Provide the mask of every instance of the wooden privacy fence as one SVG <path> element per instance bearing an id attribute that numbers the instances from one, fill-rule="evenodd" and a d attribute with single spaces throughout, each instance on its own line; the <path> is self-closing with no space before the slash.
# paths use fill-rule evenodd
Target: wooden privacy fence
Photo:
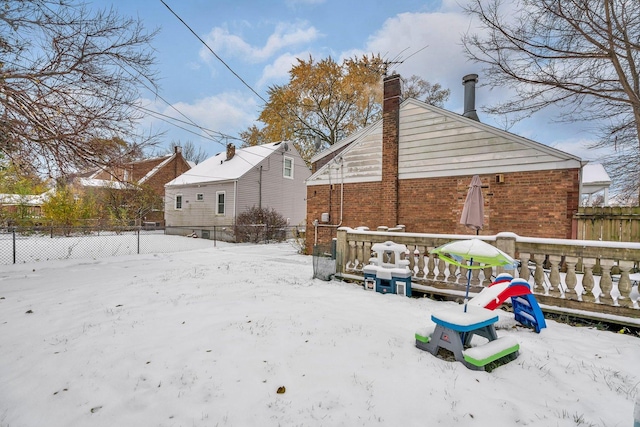
<path id="1" fill-rule="evenodd" d="M 640 207 L 581 207 L 577 213 L 572 217 L 576 220 L 577 230 L 577 239 L 584 240 L 619 241 L 620 242 L 640 242 Z"/>
<path id="2" fill-rule="evenodd" d="M 499 248 L 519 261 L 520 268 L 508 272 L 529 282 L 533 292 L 545 311 L 566 313 L 577 317 L 596 318 L 607 322 L 640 326 L 640 294 L 638 290 L 640 255 L 640 243 L 530 238 L 518 236 L 513 233 L 502 233 L 492 236 L 448 235 L 396 232 L 372 231 L 344 227 L 338 229 L 336 245 L 336 275 L 345 279 L 364 280 L 363 267 L 370 262 L 372 244 L 390 241 L 406 245 L 407 249 L 406 257 L 412 276 L 412 288 L 419 292 L 459 297 L 464 294 L 468 270 L 445 262 L 431 252 L 434 248 L 451 241 L 477 237 Z M 476 294 L 491 283 L 492 278 L 505 270 L 488 268 L 480 270 L 472 270 L 471 282 L 471 293 Z"/>

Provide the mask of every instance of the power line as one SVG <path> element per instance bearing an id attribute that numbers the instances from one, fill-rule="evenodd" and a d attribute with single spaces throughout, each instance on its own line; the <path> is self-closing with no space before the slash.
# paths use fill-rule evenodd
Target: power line
<path id="1" fill-rule="evenodd" d="M 250 90 L 257 96 L 267 105 L 267 101 L 258 93 L 241 77 L 221 58 L 217 55 L 197 33 L 178 15 L 163 1 L 165 0 L 160 0 L 163 5 L 193 34 L 223 65 L 235 76 Z"/>
<path id="2" fill-rule="evenodd" d="M 190 121 L 187 121 L 176 118 L 169 115 L 158 112 L 146 107 L 140 106 L 135 108 L 137 108 L 158 119 L 188 132 L 202 137 L 202 135 L 192 130 L 176 124 L 171 121 L 173 121 L 187 125 L 196 127 L 196 128 L 208 133 L 210 132 L 219 135 L 215 137 L 208 135 L 205 138 L 215 142 L 219 142 L 218 138 L 231 139 L 240 141 L 244 141 L 242 139 L 200 126 Z"/>
<path id="3" fill-rule="evenodd" d="M 207 139 L 220 144 L 224 147 L 227 145 L 215 138 L 218 138 L 232 139 L 242 141 L 242 139 L 228 135 L 218 131 L 209 130 L 197 124 L 189 117 L 183 113 L 159 94 L 157 90 L 148 86 L 146 82 L 142 80 L 139 76 L 135 75 L 128 69 L 117 62 L 114 58 L 108 57 L 114 65 L 128 74 L 135 80 L 152 93 L 159 99 L 176 112 L 187 120 L 188 122 L 181 121 L 178 119 L 172 118 L 172 119 L 186 124 L 190 124 L 204 132 L 208 137 Z M 201 137 L 202 135 L 175 124 L 162 119 L 156 116 L 157 118 L 181 129 Z M 44 5 L 48 10 L 60 18 L 59 14 L 47 5 Z M 143 107 L 138 107 L 136 108 L 141 109 L 152 115 L 152 111 Z M 153 113 L 170 118 L 172 117 L 156 112 Z M 220 136 L 216 137 L 209 132 L 212 132 Z"/>

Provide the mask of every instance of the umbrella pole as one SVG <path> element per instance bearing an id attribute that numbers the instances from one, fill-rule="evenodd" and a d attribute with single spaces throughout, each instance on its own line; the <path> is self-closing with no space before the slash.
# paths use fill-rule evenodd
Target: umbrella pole
<path id="1" fill-rule="evenodd" d="M 466 290 L 464 302 L 464 311 L 466 314 L 467 310 L 467 307 L 468 299 L 470 284 L 471 274 L 472 270 L 469 268 L 468 271 Z M 471 267 L 473 264 L 473 258 L 470 259 L 469 267 Z"/>

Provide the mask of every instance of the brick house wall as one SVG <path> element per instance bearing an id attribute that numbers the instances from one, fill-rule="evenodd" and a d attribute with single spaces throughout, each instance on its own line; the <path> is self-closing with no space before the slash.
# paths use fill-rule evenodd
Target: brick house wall
<path id="1" fill-rule="evenodd" d="M 164 188 L 165 184 L 169 182 L 187 171 L 191 168 L 187 162 L 179 152 L 173 159 L 161 168 L 151 177 L 145 181 L 145 184 L 152 188 L 156 194 L 164 196 L 165 189 Z"/>
<path id="2" fill-rule="evenodd" d="M 491 235 L 503 232 L 513 232 L 522 236 L 545 238 L 561 238 L 572 239 L 573 235 L 573 217 L 578 205 L 578 170 L 558 170 L 554 171 L 540 171 L 505 175 L 505 183 L 494 184 L 495 175 L 482 176 L 485 216 L 484 227 L 480 234 Z M 459 223 L 471 176 L 465 177 L 449 177 L 399 181 L 398 222 L 384 222 L 383 205 L 389 201 L 371 195 L 381 194 L 382 183 L 377 182 L 345 184 L 342 226 L 352 227 L 365 226 L 373 230 L 382 225 L 392 227 L 399 224 L 405 225 L 407 232 L 442 234 L 475 234 L 472 230 Z M 308 187 L 307 204 L 308 231 L 314 230 L 313 219 L 319 218 L 324 211 L 330 213 L 331 223 L 338 223 L 340 216 L 340 184 L 330 190 L 328 185 Z M 320 227 L 318 235 L 319 244 L 327 244 L 335 235 L 336 228 Z M 309 254 L 313 247 L 313 238 L 307 238 L 307 249 Z M 329 197 L 332 201 L 332 208 L 328 209 Z"/>
<path id="3" fill-rule="evenodd" d="M 118 167 L 108 171 L 104 170 L 94 175 L 94 179 L 109 180 L 115 180 L 134 183 L 139 183 L 150 187 L 158 196 L 164 196 L 164 185 L 187 171 L 191 168 L 187 161 L 183 157 L 179 148 L 175 147 L 174 154 L 168 162 L 161 167 L 150 177 L 141 183 L 140 182 L 149 172 L 167 160 L 167 157 L 150 159 L 129 163 L 121 167 Z"/>
<path id="4" fill-rule="evenodd" d="M 398 169 L 399 137 L 399 105 L 401 101 L 400 76 L 385 77 L 384 86 L 382 145 L 382 181 L 367 182 L 323 185 L 307 185 L 307 253 L 311 253 L 317 235 L 318 244 L 329 244 L 339 226 L 355 227 L 364 226 L 374 230 L 379 226 L 405 225 L 408 232 L 443 234 L 476 234 L 472 230 L 459 223 L 472 175 L 462 175 L 431 178 L 399 179 Z M 567 168 L 503 173 L 504 182 L 496 182 L 496 174 L 480 174 L 484 203 L 484 227 L 479 234 L 492 235 L 501 232 L 513 232 L 522 236 L 546 238 L 576 238 L 573 216 L 578 211 L 580 184 L 580 168 Z M 330 213 L 330 220 L 316 229 L 313 221 L 321 218 L 322 213 Z M 341 193 L 344 199 L 341 212 Z"/>

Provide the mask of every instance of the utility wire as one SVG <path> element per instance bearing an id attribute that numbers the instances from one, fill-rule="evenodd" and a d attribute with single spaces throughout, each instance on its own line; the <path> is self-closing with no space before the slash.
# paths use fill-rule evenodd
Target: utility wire
<path id="1" fill-rule="evenodd" d="M 241 141 L 242 139 L 200 126 L 192 122 L 179 119 L 153 110 L 143 106 L 138 106 L 137 108 L 158 119 L 188 132 L 202 137 L 203 135 L 199 133 L 174 123 L 177 122 L 185 125 L 194 126 L 203 131 L 208 133 L 210 132 L 219 136 L 214 137 L 212 136 L 204 137 L 214 142 L 219 142 L 219 138 L 231 139 Z"/>
<path id="2" fill-rule="evenodd" d="M 193 34 L 223 65 L 235 76 L 250 90 L 257 96 L 266 104 L 268 102 L 258 93 L 247 83 L 221 58 L 217 55 L 197 33 L 178 15 L 163 1 L 165 0 L 160 0 L 163 5 Z"/>
<path id="3" fill-rule="evenodd" d="M 232 139 L 241 141 L 241 139 L 221 132 L 207 129 L 199 125 L 169 102 L 163 97 L 159 93 L 156 89 L 149 87 L 149 85 L 138 76 L 133 74 L 131 71 L 121 65 L 113 58 L 109 57 L 112 63 L 132 77 L 164 103 L 180 115 L 185 118 L 188 122 L 181 121 L 183 123 L 189 124 L 204 132 L 208 137 L 207 139 L 218 143 L 224 147 L 227 146 L 218 138 Z M 179 128 L 199 136 L 202 137 L 202 135 L 162 119 L 156 116 L 159 119 Z M 61 18 L 59 14 L 47 5 L 44 6 L 52 13 Z M 136 107 L 146 111 L 151 115 L 152 111 L 143 107 Z M 169 117 L 158 112 L 152 112 L 158 115 Z M 210 132 L 220 135 L 218 136 L 213 136 Z M 174 120 L 179 121 L 179 119 L 171 118 Z"/>
<path id="4" fill-rule="evenodd" d="M 258 93 L 241 77 L 218 55 L 213 50 L 200 36 L 199 37 L 190 26 L 166 4 L 164 0 L 160 0 L 163 5 L 205 46 L 217 59 L 255 95 L 266 104 L 269 102 L 266 100 Z M 312 133 L 317 135 L 318 131 L 306 123 L 294 109 L 289 112 L 296 116 L 299 122 Z M 288 118 L 283 115 L 280 111 L 277 110 L 274 112 L 287 122 Z"/>

